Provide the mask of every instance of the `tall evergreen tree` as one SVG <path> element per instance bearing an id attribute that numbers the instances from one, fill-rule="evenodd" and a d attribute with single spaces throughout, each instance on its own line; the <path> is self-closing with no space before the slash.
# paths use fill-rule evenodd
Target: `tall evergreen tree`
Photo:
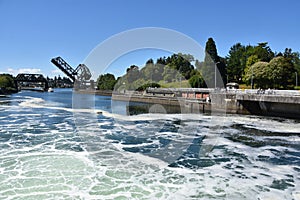
<path id="1" fill-rule="evenodd" d="M 205 52 L 205 56 L 203 66 L 201 70 L 201 72 L 205 81 L 207 86 L 210 87 L 223 87 L 224 83 L 223 78 L 226 77 L 226 64 L 223 58 L 221 63 L 221 57 L 218 56 L 217 50 L 215 42 L 213 38 L 209 38 L 207 42 L 206 41 Z"/>
<path id="2" fill-rule="evenodd" d="M 206 43 L 205 50 L 206 54 L 205 58 L 205 62 L 210 62 L 210 61 L 211 58 L 212 60 L 212 61 L 216 63 L 219 62 L 219 57 L 217 51 L 216 45 L 214 40 L 212 39 L 214 38 L 209 38 L 207 42 Z M 207 56 L 211 57 L 209 58 L 207 58 L 209 57 Z M 208 61 L 207 59 L 209 59 Z"/>
<path id="3" fill-rule="evenodd" d="M 268 45 L 268 42 L 261 42 L 263 43 L 258 43 L 258 45 L 254 47 L 253 52 L 250 53 L 253 55 L 257 55 L 259 59 L 260 60 L 264 62 L 268 62 L 272 59 L 274 58 L 275 54 Z"/>
<path id="4" fill-rule="evenodd" d="M 247 48 L 240 43 L 237 43 L 231 47 L 229 51 L 229 55 L 226 57 L 227 63 L 227 72 L 228 82 L 235 82 L 240 83 L 243 75 L 244 70 L 246 67 L 246 62 L 247 58 L 246 51 L 247 53 Z"/>

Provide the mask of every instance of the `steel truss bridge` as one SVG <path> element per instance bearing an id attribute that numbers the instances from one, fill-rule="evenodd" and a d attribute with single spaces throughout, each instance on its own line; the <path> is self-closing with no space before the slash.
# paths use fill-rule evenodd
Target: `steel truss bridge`
<path id="1" fill-rule="evenodd" d="M 15 83 L 18 90 L 32 90 L 43 91 L 47 91 L 49 88 L 48 82 L 46 78 L 41 74 L 30 74 L 20 73 L 22 74 L 18 74 L 15 79 Z"/>
<path id="2" fill-rule="evenodd" d="M 56 57 L 56 58 L 51 59 L 51 62 L 67 76 L 73 81 L 75 90 L 76 89 L 79 89 L 94 88 L 94 81 L 92 80 L 90 80 L 92 76 L 92 75 L 89 69 L 86 65 L 82 64 L 79 64 L 75 69 L 68 64 L 64 59 L 60 57 Z"/>

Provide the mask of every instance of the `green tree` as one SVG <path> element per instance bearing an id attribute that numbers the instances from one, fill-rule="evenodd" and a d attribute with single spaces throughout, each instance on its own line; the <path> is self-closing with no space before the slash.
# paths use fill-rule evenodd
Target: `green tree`
<path id="1" fill-rule="evenodd" d="M 8 74 L 0 74 L 0 90 L 1 88 L 0 92 L 5 93 L 17 92 L 15 82 L 14 84 L 14 79 L 12 75 Z"/>
<path id="2" fill-rule="evenodd" d="M 131 65 L 128 69 L 127 67 L 126 74 L 126 75 L 128 82 L 128 83 L 132 83 L 138 79 L 141 78 L 140 75 L 139 71 L 139 67 L 135 65 Z"/>
<path id="3" fill-rule="evenodd" d="M 188 81 L 191 87 L 194 88 L 202 88 L 206 87 L 205 81 L 204 80 L 202 76 L 198 74 L 194 75 L 188 80 Z"/>
<path id="4" fill-rule="evenodd" d="M 245 68 L 248 67 L 258 61 L 269 62 L 273 57 L 274 59 L 275 54 L 268 45 L 267 41 L 262 43 L 258 43 L 258 45 L 257 46 L 253 46 L 249 45 L 245 46 L 240 43 L 238 43 L 234 45 L 230 48 L 229 54 L 226 58 L 227 62 L 227 75 L 230 82 L 235 82 L 242 83 L 245 78 L 243 78 L 244 74 L 244 72 L 249 70 Z"/>
<path id="5" fill-rule="evenodd" d="M 300 72 L 300 56 L 299 52 L 293 52 L 291 48 L 286 48 L 284 53 L 281 55 L 285 58 L 289 60 L 289 63 L 290 61 L 293 65 L 295 69 L 299 74 Z"/>
<path id="6" fill-rule="evenodd" d="M 223 87 L 224 85 L 224 80 L 226 80 L 226 60 L 218 56 L 217 50 L 215 42 L 212 38 L 209 38 L 207 42 L 206 41 L 205 51 L 205 55 L 204 62 L 201 67 L 201 74 L 202 74 L 207 86 L 210 87 L 215 87 L 215 83 L 217 87 Z M 218 69 L 217 74 L 215 74 L 216 69 Z M 200 63 L 195 63 L 198 64 Z M 216 83 L 215 81 L 216 78 Z"/>
<path id="7" fill-rule="evenodd" d="M 294 82 L 294 75 L 296 71 L 291 60 L 287 58 L 279 56 L 272 59 L 269 64 L 269 77 L 272 84 L 269 85 L 273 85 L 271 86 L 278 88 L 283 87 L 281 88 L 287 89 L 296 82 Z"/>
<path id="8" fill-rule="evenodd" d="M 148 59 L 150 60 L 146 61 L 146 65 L 150 64 L 154 64 L 154 63 L 153 59 Z"/>
<path id="9" fill-rule="evenodd" d="M 163 75 L 164 68 L 165 66 L 161 64 L 156 64 L 147 61 L 145 67 L 143 67 L 140 71 L 140 78 L 142 78 L 147 81 L 154 82 L 158 82 L 162 80 L 163 78 L 162 73 Z M 152 60 L 151 58 L 150 60 Z"/>
<path id="10" fill-rule="evenodd" d="M 176 80 L 176 76 L 178 72 L 179 71 L 177 71 L 173 68 L 167 65 L 167 66 L 164 67 L 163 78 L 165 82 L 172 82 Z"/>
<path id="11" fill-rule="evenodd" d="M 101 74 L 98 78 L 97 83 L 98 89 L 103 90 L 113 90 L 116 83 L 117 82 L 114 75 L 109 73 L 106 74 L 102 75 Z"/>
<path id="12" fill-rule="evenodd" d="M 270 85 L 269 68 L 269 64 L 268 62 L 264 62 L 260 61 L 255 63 L 254 64 L 245 70 L 245 75 L 243 78 L 247 85 L 248 85 L 252 82 L 251 81 L 253 75 L 253 79 L 254 85 L 258 88 L 266 88 Z"/>
<path id="13" fill-rule="evenodd" d="M 212 61 L 216 63 L 219 62 L 219 57 L 217 51 L 216 45 L 214 40 L 212 39 L 214 38 L 208 38 L 208 41 L 206 42 L 205 51 L 208 55 L 206 55 L 205 60 L 205 63 L 206 62 L 210 62 L 212 58 Z M 206 59 L 210 59 L 208 60 L 206 60 Z"/>
<path id="14" fill-rule="evenodd" d="M 253 80 L 256 87 L 265 88 L 280 88 L 287 89 L 293 85 L 294 81 L 294 77 L 295 69 L 293 65 L 290 60 L 281 56 L 280 56 L 273 58 L 269 63 L 260 61 L 255 63 L 249 67 L 246 68 L 245 72 L 244 81 L 248 84 L 250 83 L 252 75 L 253 75 Z"/>
<path id="15" fill-rule="evenodd" d="M 160 88 L 161 87 L 160 84 L 156 83 L 147 83 L 141 86 L 136 89 L 138 91 L 143 91 L 150 87 L 151 88 Z"/>
<path id="16" fill-rule="evenodd" d="M 254 47 L 251 53 L 251 55 L 257 55 L 258 59 L 265 62 L 269 62 L 271 59 L 275 57 L 275 54 L 268 45 L 267 41 L 262 43 L 258 43 L 258 45 Z"/>
<path id="17" fill-rule="evenodd" d="M 253 55 L 249 56 L 246 62 L 246 68 L 249 68 L 250 67 L 257 62 L 261 61 L 258 57 L 257 55 Z"/>
<path id="18" fill-rule="evenodd" d="M 175 70 L 177 70 L 185 79 L 189 79 L 192 71 L 194 70 L 194 66 L 191 63 L 194 59 L 192 55 L 187 55 L 179 53 L 178 54 L 174 54 L 170 57 L 167 58 L 165 64 L 166 62 L 166 66 L 167 65 Z"/>
<path id="19" fill-rule="evenodd" d="M 296 76 L 298 76 L 299 78 L 300 72 L 300 56 L 299 52 L 293 52 L 291 48 L 286 48 L 284 52 L 283 53 L 279 52 L 276 56 L 276 57 L 280 57 L 280 56 L 285 58 L 289 62 L 293 65 L 294 68 L 292 73 L 291 71 L 290 74 L 291 76 L 293 73 L 293 85 L 296 85 Z M 299 85 L 299 80 L 297 84 Z"/>
<path id="20" fill-rule="evenodd" d="M 220 57 L 219 58 L 219 63 L 215 63 L 217 64 L 217 67 L 221 76 L 222 80 L 222 82 L 218 83 L 219 88 L 220 87 L 224 87 L 224 83 L 227 82 L 228 82 L 227 77 L 227 71 L 226 58 Z"/>
<path id="21" fill-rule="evenodd" d="M 246 68 L 247 52 L 247 48 L 244 46 L 240 43 L 237 43 L 231 47 L 229 51 L 229 55 L 226 57 L 227 67 L 227 72 L 228 82 L 235 82 L 239 83 L 241 82 L 244 70 Z M 249 50 L 251 48 L 249 47 L 248 47 Z"/>

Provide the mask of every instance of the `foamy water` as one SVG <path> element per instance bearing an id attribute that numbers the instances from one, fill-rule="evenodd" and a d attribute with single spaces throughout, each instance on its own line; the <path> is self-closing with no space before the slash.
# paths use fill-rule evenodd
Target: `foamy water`
<path id="1" fill-rule="evenodd" d="M 0 109 L 0 199 L 179 199 L 258 199 L 263 200 L 272 199 L 300 199 L 300 130 L 299 121 L 276 118 L 231 115 L 223 116 L 215 116 L 188 114 L 143 114 L 131 117 L 110 113 L 110 98 L 96 97 L 96 109 L 72 109 L 71 91 L 62 90 L 51 93 L 40 93 L 24 92 L 1 100 Z"/>

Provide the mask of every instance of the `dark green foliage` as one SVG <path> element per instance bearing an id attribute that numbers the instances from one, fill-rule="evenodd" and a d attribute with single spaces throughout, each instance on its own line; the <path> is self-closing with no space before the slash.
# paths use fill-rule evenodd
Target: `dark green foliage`
<path id="1" fill-rule="evenodd" d="M 158 64 L 165 65 L 166 65 L 166 58 L 165 57 L 161 58 L 163 57 L 159 58 L 158 58 L 156 63 Z"/>
<path id="2" fill-rule="evenodd" d="M 178 74 L 178 70 L 177 72 L 175 68 L 174 70 L 174 68 L 167 65 L 167 66 L 164 67 L 164 71 L 162 75 L 163 75 L 163 80 L 168 83 L 169 82 L 177 81 L 176 80 L 176 75 Z"/>
<path id="3" fill-rule="evenodd" d="M 216 45 L 214 40 L 212 39 L 214 38 L 209 38 L 207 42 L 206 41 L 205 51 L 206 53 L 205 62 L 210 62 L 211 60 L 215 63 L 219 62 L 219 57 L 217 51 Z M 208 57 L 209 55 L 209 59 Z"/>
<path id="4" fill-rule="evenodd" d="M 153 82 L 158 82 L 163 79 L 162 75 L 164 71 L 164 68 L 165 66 L 161 64 L 155 64 L 147 61 L 145 67 L 143 67 L 140 71 L 140 78 L 144 78 L 142 79 Z M 152 60 L 151 58 L 150 60 Z"/>
<path id="5" fill-rule="evenodd" d="M 165 59 L 164 63 L 168 66 L 182 75 L 185 79 L 189 79 L 191 75 L 191 73 L 194 69 L 193 65 L 190 62 L 194 60 L 193 56 L 179 53 L 180 54 L 173 54 L 172 56 Z"/>
<path id="6" fill-rule="evenodd" d="M 97 81 L 97 83 L 98 89 L 103 90 L 113 90 L 116 83 L 116 80 L 114 75 L 112 74 L 106 73 L 108 74 L 100 75 Z"/>
<path id="7" fill-rule="evenodd" d="M 126 76 L 127 76 L 128 83 L 132 83 L 138 79 L 140 78 L 139 67 L 135 65 L 131 65 L 128 69 L 127 67 L 126 73 L 127 72 Z"/>
<path id="8" fill-rule="evenodd" d="M 227 83 L 227 72 L 226 59 L 222 57 L 219 57 L 219 63 L 217 63 L 217 68 L 220 74 L 221 78 L 221 80 L 218 80 L 217 85 L 219 87 L 224 87 L 225 83 Z"/>
<path id="9" fill-rule="evenodd" d="M 203 63 L 200 63 L 196 61 L 196 65 L 197 69 L 200 69 L 207 86 L 210 87 L 224 87 L 224 83 L 226 79 L 226 60 L 223 58 L 218 56 L 216 45 L 213 39 L 211 38 L 210 37 L 206 43 L 205 52 L 205 58 Z"/>
<path id="10" fill-rule="evenodd" d="M 160 88 L 161 86 L 157 83 L 149 83 L 145 84 L 137 88 L 136 91 L 143 91 L 150 87 L 151 88 Z"/>
<path id="11" fill-rule="evenodd" d="M 15 82 L 14 84 L 14 79 L 12 75 L 8 74 L 0 74 L 0 93 L 8 93 L 17 92 Z"/>
<path id="12" fill-rule="evenodd" d="M 259 59 L 260 60 L 264 62 L 269 62 L 273 57 L 274 59 L 275 54 L 270 48 L 267 44 L 269 43 L 266 42 L 262 42 L 264 43 L 258 43 L 258 46 L 255 46 L 253 50 L 254 51 L 250 53 L 253 55 L 257 55 Z"/>
<path id="13" fill-rule="evenodd" d="M 195 70 L 193 65 L 190 63 L 194 61 L 194 57 L 191 55 L 178 53 L 167 57 L 162 57 L 157 59 L 156 63 L 154 63 L 153 59 L 150 59 L 146 62 L 144 67 L 139 70 L 138 66 L 133 65 L 127 68 L 125 75 L 120 78 L 122 79 L 121 84 L 119 80 L 116 87 L 119 88 L 126 89 L 130 90 L 143 89 L 145 84 L 153 83 L 157 83 L 163 81 L 167 83 L 172 82 L 179 82 L 188 79 L 193 75 L 197 74 L 197 70 Z"/>
<path id="14" fill-rule="evenodd" d="M 252 76 L 253 74 L 253 81 L 256 88 L 268 88 L 270 84 L 269 73 L 269 64 L 266 62 L 259 61 L 259 62 L 254 63 L 251 67 L 247 68 L 245 72 L 244 80 L 246 83 L 246 84 L 250 85 Z"/>
<path id="15" fill-rule="evenodd" d="M 273 58 L 269 63 L 269 77 L 271 84 L 270 85 L 275 88 L 279 88 L 281 87 L 285 89 L 289 89 L 289 87 L 295 83 L 294 80 L 294 75 L 296 71 L 296 70 L 292 62 L 292 60 L 286 57 L 275 57 L 277 58 Z"/>
<path id="16" fill-rule="evenodd" d="M 226 57 L 227 65 L 227 72 L 228 82 L 235 82 L 240 83 L 242 80 L 243 73 L 245 68 L 246 68 L 247 54 L 247 49 L 251 48 L 250 47 L 246 48 L 245 46 L 241 45 L 241 43 L 237 43 L 231 47 L 229 51 L 229 55 Z"/>
<path id="17" fill-rule="evenodd" d="M 206 87 L 206 85 L 204 80 L 202 76 L 200 75 L 196 75 L 198 74 L 194 75 L 189 79 L 189 83 L 192 88 L 202 88 Z"/>
<path id="18" fill-rule="evenodd" d="M 253 81 L 256 88 L 270 88 L 285 89 L 289 89 L 294 82 L 294 74 L 296 70 L 295 69 L 291 61 L 288 59 L 284 57 L 280 56 L 273 58 L 269 63 L 260 61 L 255 63 L 246 69 L 245 72 L 244 81 L 249 85 L 251 80 L 252 74 L 253 76 Z"/>
<path id="19" fill-rule="evenodd" d="M 228 82 L 232 82 L 243 83 L 243 79 L 245 69 L 246 71 L 247 63 L 249 58 L 255 56 L 257 61 L 269 62 L 273 57 L 274 59 L 275 54 L 269 47 L 267 42 L 262 42 L 264 43 L 258 43 L 258 45 L 257 46 L 253 46 L 249 45 L 245 46 L 240 43 L 238 43 L 234 45 L 230 48 L 229 54 L 226 58 L 227 64 L 227 70 Z"/>
<path id="20" fill-rule="evenodd" d="M 1 74 L 0 77 L 0 88 L 10 88 L 8 87 L 14 88 L 15 86 L 14 79 L 12 75 L 8 74 Z"/>
<path id="21" fill-rule="evenodd" d="M 286 48 L 284 53 L 281 55 L 285 58 L 289 60 L 289 62 L 291 62 L 297 72 L 300 73 L 300 56 L 299 52 L 292 52 L 292 49 L 290 48 Z"/>
<path id="22" fill-rule="evenodd" d="M 153 64 L 154 64 L 154 63 L 153 59 L 149 59 L 146 63 L 146 65 Z"/>

